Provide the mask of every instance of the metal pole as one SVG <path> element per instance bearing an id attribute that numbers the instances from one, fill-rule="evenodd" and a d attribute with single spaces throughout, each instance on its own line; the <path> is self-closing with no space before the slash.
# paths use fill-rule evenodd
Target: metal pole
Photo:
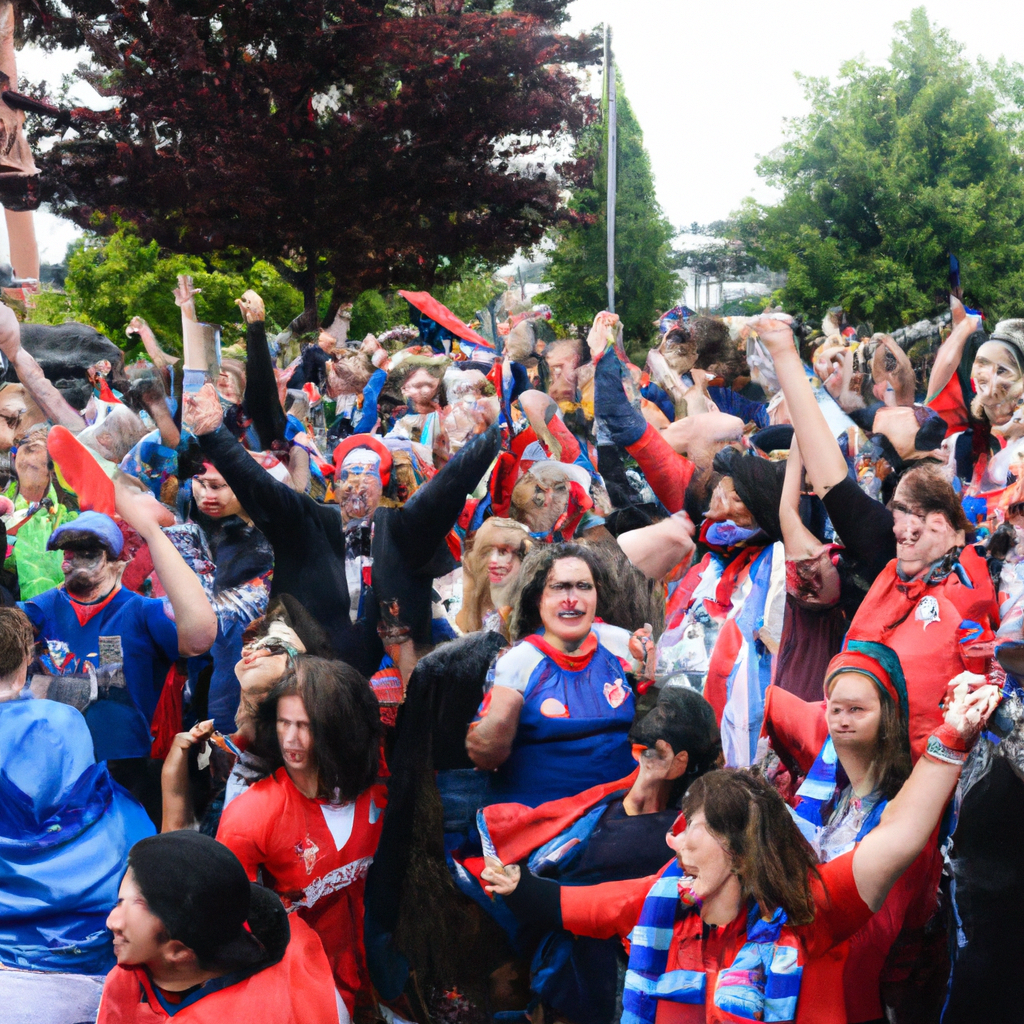
<path id="1" fill-rule="evenodd" d="M 605 85 L 607 92 L 607 111 L 608 125 L 607 148 L 607 188 L 606 209 L 607 231 L 607 275 L 608 311 L 615 312 L 615 234 L 617 149 L 616 96 L 615 71 L 611 48 L 611 29 L 606 24 L 605 33 Z"/>

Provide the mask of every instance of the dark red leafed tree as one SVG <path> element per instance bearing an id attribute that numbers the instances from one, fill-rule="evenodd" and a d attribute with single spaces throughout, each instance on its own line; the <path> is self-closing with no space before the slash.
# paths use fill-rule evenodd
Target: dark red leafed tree
<path id="1" fill-rule="evenodd" d="M 71 131 L 38 157 L 42 198 L 80 224 L 104 231 L 123 217 L 169 250 L 196 253 L 233 251 L 272 259 L 307 295 L 307 319 L 313 321 L 317 286 L 333 288 L 327 320 L 339 303 L 366 289 L 401 282 L 429 287 L 440 277 L 477 262 L 498 261 L 537 241 L 560 212 L 560 190 L 571 168 L 546 165 L 541 155 L 575 139 L 594 112 L 572 69 L 596 61 L 595 39 L 558 34 L 567 0 L 436 0 L 398 3 L 378 0 L 19 0 L 22 37 L 44 46 L 86 46 L 91 56 L 83 75 L 104 95 L 118 98 L 113 110 L 72 109 Z M 52 121 L 30 120 L 32 141 L 53 133 Z"/>

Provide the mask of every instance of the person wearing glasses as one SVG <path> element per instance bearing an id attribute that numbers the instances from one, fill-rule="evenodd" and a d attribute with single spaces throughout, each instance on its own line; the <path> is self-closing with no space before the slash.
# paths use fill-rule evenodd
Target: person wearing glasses
<path id="1" fill-rule="evenodd" d="M 344 663 L 299 654 L 259 707 L 256 725 L 257 739 L 261 749 L 270 751 L 272 774 L 254 784 L 225 808 L 216 837 L 236 855 L 253 882 L 258 876 L 278 894 L 288 911 L 298 915 L 319 934 L 331 964 L 338 992 L 350 1018 L 358 1006 L 369 1006 L 372 1000 L 363 942 L 363 900 L 366 874 L 373 859 L 383 824 L 387 788 L 379 782 L 381 726 L 377 701 L 364 677 Z"/>
<path id="2" fill-rule="evenodd" d="M 468 755 L 477 768 L 491 772 L 488 803 L 521 803 L 530 807 L 628 776 L 634 767 L 628 735 L 634 718 L 635 702 L 630 675 L 643 681 L 653 678 L 655 650 L 649 626 L 630 634 L 626 629 L 594 622 L 607 574 L 595 549 L 576 543 L 542 545 L 528 554 L 520 571 L 521 581 L 510 624 L 514 646 L 497 657 L 487 678 L 484 699 L 465 739 Z"/>

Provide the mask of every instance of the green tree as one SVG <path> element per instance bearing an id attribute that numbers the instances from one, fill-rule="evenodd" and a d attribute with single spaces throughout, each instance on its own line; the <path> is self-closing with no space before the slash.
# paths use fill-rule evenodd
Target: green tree
<path id="1" fill-rule="evenodd" d="M 66 299 L 63 303 L 50 292 L 33 319 L 49 322 L 73 319 L 90 324 L 108 335 L 116 344 L 129 346 L 123 330 L 135 314 L 146 319 L 167 351 L 181 351 L 180 313 L 171 295 L 179 274 L 191 274 L 197 287 L 202 290 L 197 300 L 197 313 L 203 320 L 223 324 L 225 345 L 241 339 L 245 331 L 234 299 L 251 287 L 264 298 L 269 332 L 280 331 L 303 310 L 303 294 L 284 281 L 273 267 L 265 261 L 250 261 L 243 274 L 233 258 L 230 271 L 223 266 L 224 259 L 214 254 L 207 258 L 167 253 L 155 242 L 144 242 L 132 225 L 121 225 L 117 231 L 106 237 L 89 234 L 73 243 L 67 256 Z"/>
<path id="2" fill-rule="evenodd" d="M 625 338 L 632 342 L 648 340 L 657 310 L 673 306 L 681 290 L 674 273 L 671 240 L 675 233 L 658 205 L 649 156 L 643 144 L 643 135 L 619 78 L 617 82 L 617 123 L 618 127 L 616 221 L 616 309 L 623 321 Z M 585 128 L 575 154 L 592 170 L 579 179 L 568 204 L 572 220 L 556 231 L 556 245 L 551 257 L 549 277 L 554 286 L 549 300 L 558 321 L 589 325 L 595 313 L 607 307 L 606 236 L 606 188 L 607 184 L 606 123 L 599 122 Z"/>
<path id="3" fill-rule="evenodd" d="M 735 229 L 761 264 L 789 275 L 782 297 L 789 310 L 815 317 L 839 302 L 855 317 L 889 329 L 933 314 L 945 302 L 949 253 L 959 256 L 966 300 L 995 316 L 1019 315 L 1024 304 L 1024 184 L 1021 161 L 1020 105 L 1024 95 L 1020 66 L 1005 64 L 971 66 L 948 32 L 931 24 L 920 7 L 898 26 L 887 66 L 876 67 L 856 60 L 842 65 L 836 85 L 821 77 L 802 80 L 811 112 L 790 122 L 784 146 L 760 163 L 758 173 L 785 194 L 775 206 L 747 202 L 738 215 Z"/>

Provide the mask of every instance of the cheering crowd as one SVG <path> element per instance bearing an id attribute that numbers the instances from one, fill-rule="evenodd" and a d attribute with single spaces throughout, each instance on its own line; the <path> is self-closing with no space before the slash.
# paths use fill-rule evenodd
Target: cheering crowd
<path id="1" fill-rule="evenodd" d="M 250 290 L 237 300 L 245 326 L 244 357 L 189 364 L 197 293 L 184 277 L 175 292 L 186 342 L 183 367 L 139 317 L 128 325 L 150 358 L 82 366 L 85 389 L 48 378 L 7 306 L 0 306 L 0 447 L 11 467 L 0 504 L 6 547 L 0 599 L 0 1007 L 40 1024 L 257 1021 L 282 1024 L 392 1021 L 671 1024 L 757 1020 L 811 1024 L 1020 1022 L 1024 1012 L 1011 985 L 1024 906 L 1024 539 L 1024 319 L 990 323 L 954 298 L 925 357 L 832 311 L 816 331 L 779 312 L 725 320 L 669 310 L 641 359 L 615 313 L 601 312 L 573 338 L 552 339 L 542 310 L 511 311 L 488 339 L 422 293 L 408 293 L 412 325 L 350 342 L 344 315 L 288 358 L 287 338 L 267 338 L 263 300 Z"/>

